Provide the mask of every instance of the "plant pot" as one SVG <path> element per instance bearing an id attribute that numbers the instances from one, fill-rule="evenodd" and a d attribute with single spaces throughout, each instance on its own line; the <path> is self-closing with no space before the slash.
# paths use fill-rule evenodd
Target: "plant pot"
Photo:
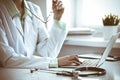
<path id="1" fill-rule="evenodd" d="M 118 31 L 118 26 L 104 26 L 103 29 L 103 34 L 104 40 L 110 40 L 113 34 L 114 36 Z"/>

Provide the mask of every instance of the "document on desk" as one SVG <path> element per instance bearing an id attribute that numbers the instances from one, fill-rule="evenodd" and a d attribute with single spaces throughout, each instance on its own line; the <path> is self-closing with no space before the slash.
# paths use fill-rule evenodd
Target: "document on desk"
<path id="1" fill-rule="evenodd" d="M 70 30 L 69 28 L 68 34 L 74 34 L 72 35 L 77 34 L 82 34 L 83 35 L 88 34 L 92 34 L 96 31 L 94 29 L 86 28 L 71 28 Z"/>

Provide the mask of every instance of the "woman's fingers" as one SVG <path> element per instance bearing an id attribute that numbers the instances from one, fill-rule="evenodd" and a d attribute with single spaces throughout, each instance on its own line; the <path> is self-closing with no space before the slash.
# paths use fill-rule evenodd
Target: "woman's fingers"
<path id="1" fill-rule="evenodd" d="M 74 56 L 70 56 L 70 60 L 74 60 L 78 62 L 79 63 L 83 63 L 78 59 L 80 58 L 76 55 L 72 55 Z"/>
<path id="2" fill-rule="evenodd" d="M 80 65 L 82 63 L 75 60 L 71 60 L 70 63 L 70 65 L 74 64 L 75 65 Z"/>
<path id="3" fill-rule="evenodd" d="M 58 0 L 55 1 L 53 0 L 53 2 L 52 6 L 53 10 L 59 10 L 63 9 L 63 5 L 62 1 Z"/>
<path id="4" fill-rule="evenodd" d="M 73 64 L 74 62 L 75 65 L 79 65 L 83 62 L 79 61 L 79 59 L 77 55 L 72 55 L 70 56 L 66 56 L 58 58 L 59 67 L 60 66 L 68 66 Z"/>
<path id="5" fill-rule="evenodd" d="M 62 1 L 59 1 L 56 5 L 56 9 L 59 10 L 63 8 L 63 6 Z"/>

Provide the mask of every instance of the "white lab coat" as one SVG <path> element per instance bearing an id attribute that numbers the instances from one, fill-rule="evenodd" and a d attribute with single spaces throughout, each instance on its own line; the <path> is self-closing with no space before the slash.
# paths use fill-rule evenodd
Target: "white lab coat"
<path id="1" fill-rule="evenodd" d="M 57 61 L 57 57 L 61 48 L 65 38 L 67 34 L 67 31 L 60 28 L 59 26 L 63 26 L 65 25 L 57 21 L 54 21 L 51 31 L 48 33 L 47 29 L 45 27 L 44 23 L 43 23 L 37 18 L 31 14 L 26 16 L 25 21 L 24 28 L 22 28 L 19 17 L 17 16 L 16 16 L 12 19 L 4 5 L 0 4 L 0 63 L 1 63 L 3 67 L 8 67 L 27 68 L 39 68 L 46 69 L 50 67 L 56 67 Z M 41 12 L 39 7 L 34 4 L 30 2 L 27 2 L 29 6 L 28 8 L 36 15 L 40 17 L 40 18 L 42 17 Z M 37 57 L 33 54 L 37 54 L 38 55 Z M 39 57 L 42 56 L 44 57 Z"/>

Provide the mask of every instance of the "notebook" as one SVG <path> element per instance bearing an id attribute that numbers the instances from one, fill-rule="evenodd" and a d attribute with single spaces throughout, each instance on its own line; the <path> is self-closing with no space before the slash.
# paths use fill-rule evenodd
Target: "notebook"
<path id="1" fill-rule="evenodd" d="M 99 67 L 105 62 L 107 57 L 108 57 L 108 55 L 113 47 L 120 33 L 120 32 L 116 34 L 111 37 L 111 38 L 108 42 L 106 48 L 103 53 L 100 59 L 96 60 L 97 59 L 84 60 L 83 63 L 77 66 L 73 65 L 69 66 L 63 66 L 69 68 L 83 67 Z M 89 63 L 90 65 L 88 65 Z M 86 64 L 86 62 L 87 62 L 87 63 Z M 91 64 L 92 64 L 93 65 L 91 65 Z"/>

